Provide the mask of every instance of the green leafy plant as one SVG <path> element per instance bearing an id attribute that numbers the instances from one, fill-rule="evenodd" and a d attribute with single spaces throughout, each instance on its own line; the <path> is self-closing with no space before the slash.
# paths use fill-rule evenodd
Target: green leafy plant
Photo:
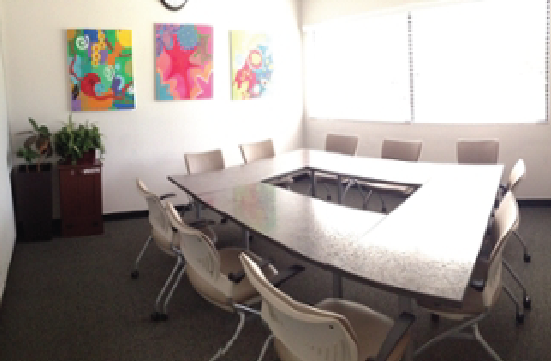
<path id="1" fill-rule="evenodd" d="M 102 140 L 102 136 L 97 125 L 87 122 L 80 124 L 78 124 L 72 121 L 72 115 L 69 115 L 69 119 L 58 132 L 54 135 L 55 151 L 59 155 L 67 162 L 71 162 L 71 164 L 76 164 L 77 160 L 82 158 L 85 153 L 91 150 L 99 149 L 101 154 L 105 154 L 105 149 Z"/>
<path id="2" fill-rule="evenodd" d="M 32 161 L 37 160 L 37 171 L 40 171 L 40 165 L 43 159 L 52 155 L 53 151 L 52 152 L 51 137 L 52 135 L 46 125 L 41 125 L 39 126 L 33 118 L 28 118 L 33 130 L 28 131 L 18 132 L 17 135 L 27 134 L 31 134 L 25 141 L 23 147 L 19 148 L 16 154 L 17 157 L 22 158 L 26 161 L 26 169 L 29 173 L 29 166 L 34 162 Z"/>

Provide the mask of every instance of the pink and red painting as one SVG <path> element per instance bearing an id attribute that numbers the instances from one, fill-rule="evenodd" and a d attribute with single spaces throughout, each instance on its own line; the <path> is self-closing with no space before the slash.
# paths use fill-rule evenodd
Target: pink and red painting
<path id="1" fill-rule="evenodd" d="M 155 24 L 155 32 L 156 58 L 155 62 L 156 72 L 156 100 L 212 99 L 213 89 L 213 27 L 204 25 L 184 24 Z"/>

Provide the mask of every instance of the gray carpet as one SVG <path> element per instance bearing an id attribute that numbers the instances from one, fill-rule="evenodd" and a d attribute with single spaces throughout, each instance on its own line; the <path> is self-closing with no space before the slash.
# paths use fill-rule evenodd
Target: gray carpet
<path id="1" fill-rule="evenodd" d="M 145 218 L 106 223 L 104 236 L 58 239 L 42 243 L 17 243 L 0 312 L 0 361 L 121 360 L 170 360 L 195 361 L 208 360 L 233 333 L 237 322 L 237 316 L 217 309 L 198 296 L 185 278 L 175 293 L 169 308 L 169 320 L 164 323 L 152 323 L 149 318 L 156 295 L 174 264 L 174 260 L 161 252 L 152 244 L 142 260 L 139 279 L 133 281 L 129 276 L 135 258 L 148 234 L 148 222 Z M 505 256 L 525 281 L 533 301 L 531 311 L 527 311 L 524 325 L 516 326 L 514 306 L 503 293 L 490 315 L 479 325 L 482 335 L 502 358 L 509 361 L 534 360 L 551 360 L 551 245 L 549 241 L 551 208 L 523 208 L 520 230 L 531 250 L 532 263 L 524 264 L 520 245 L 511 239 L 505 251 Z M 307 271 L 283 286 L 283 290 L 302 302 L 314 303 L 332 295 L 331 274 L 306 263 Z M 476 342 L 465 340 L 444 340 L 420 356 L 417 360 L 492 360 Z M 222 360 L 255 360 L 268 333 L 264 325 L 257 319 L 248 319 L 241 336 Z M 394 318 L 398 313 L 397 296 L 345 280 L 344 297 L 365 304 Z M 414 345 L 418 346 L 431 337 L 456 323 L 443 320 L 438 325 L 431 323 L 429 314 L 417 309 L 418 320 L 414 327 Z M 277 266 L 285 266 L 298 261 L 268 242 L 258 237 L 251 244 L 252 250 L 263 256 L 274 257 Z M 241 230 L 229 222 L 215 227 L 222 247 L 241 244 Z M 356 192 L 352 191 L 347 199 L 348 204 L 357 207 L 361 204 Z M 521 297 L 520 291 L 507 275 L 504 280 Z M 264 360 L 277 360 L 275 353 L 271 347 Z M 375 197 L 369 206 L 375 210 L 381 206 Z M 398 200 L 389 200 L 394 207 Z M 297 186 L 304 189 L 304 183 Z"/>

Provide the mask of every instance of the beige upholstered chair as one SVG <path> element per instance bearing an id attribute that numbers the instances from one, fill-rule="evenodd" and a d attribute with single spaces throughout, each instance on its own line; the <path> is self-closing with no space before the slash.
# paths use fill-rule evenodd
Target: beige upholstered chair
<path id="1" fill-rule="evenodd" d="M 220 357 L 226 352 L 238 336 L 244 324 L 244 314 L 235 308 L 235 304 L 248 305 L 259 302 L 259 295 L 246 278 L 234 279 L 232 278 L 243 270 L 239 258 L 239 254 L 245 253 L 257 262 L 262 263 L 261 258 L 249 251 L 238 248 L 226 248 L 219 250 L 215 248 L 212 239 L 205 234 L 189 226 L 182 221 L 171 203 L 167 203 L 167 207 L 171 224 L 177 231 L 174 235 L 173 243 L 178 244 L 185 261 L 185 271 L 191 284 L 201 297 L 222 309 L 231 312 L 237 312 L 240 319 L 236 332 L 225 346 L 219 350 L 213 359 Z M 267 262 L 261 270 L 268 279 L 273 279 L 277 274 L 276 269 Z"/>
<path id="2" fill-rule="evenodd" d="M 357 155 L 359 139 L 358 136 L 338 134 L 326 134 L 325 151 L 346 155 L 353 156 Z M 326 199 L 331 200 L 330 190 L 328 184 L 337 184 L 338 180 L 337 176 L 329 174 L 319 173 L 315 173 L 315 180 L 316 184 L 323 184 L 326 190 Z M 343 179 L 342 182 L 345 185 L 349 183 L 348 179 Z M 306 193 L 311 193 L 311 189 L 310 187 Z"/>
<path id="3" fill-rule="evenodd" d="M 244 163 L 247 164 L 259 160 L 272 158 L 275 156 L 275 152 L 272 138 L 262 141 L 247 143 L 240 144 L 239 147 Z M 283 187 L 290 189 L 291 184 L 294 182 L 292 176 L 286 176 L 279 178 L 275 179 L 269 182 L 271 184 Z"/>
<path id="4" fill-rule="evenodd" d="M 184 157 L 187 170 L 189 174 L 194 174 L 207 172 L 221 170 L 225 169 L 225 163 L 221 149 L 216 149 L 209 151 L 184 154 Z M 193 204 L 196 210 L 196 215 L 197 221 L 201 221 L 211 225 L 217 223 L 213 220 L 201 218 L 201 204 L 195 201 Z M 222 218 L 220 223 L 226 223 L 226 219 Z"/>
<path id="5" fill-rule="evenodd" d="M 405 313 L 395 322 L 390 318 L 358 303 L 339 299 L 327 299 L 312 307 L 296 301 L 273 286 L 264 275 L 256 263 L 251 260 L 249 256 L 243 253 L 240 258 L 247 277 L 255 289 L 260 293 L 262 300 L 261 316 L 273 334 L 267 341 L 258 360 L 261 360 L 270 340 L 275 337 L 274 345 L 280 361 L 362 361 L 375 359 L 380 360 L 400 360 L 403 355 L 410 338 L 409 329 L 415 319 L 413 315 Z"/>
<path id="6" fill-rule="evenodd" d="M 506 192 L 514 192 L 518 184 L 525 174 L 526 169 L 523 159 L 519 159 L 512 169 L 506 185 L 501 187 L 502 194 L 506 194 Z M 518 275 L 513 269 L 511 265 L 510 265 L 505 258 L 503 263 L 506 268 L 522 290 L 523 292 L 523 306 L 526 310 L 531 308 L 531 300 L 527 293 L 526 287 Z M 518 226 L 520 223 L 520 213 L 519 215 L 519 221 L 512 231 L 512 233 L 521 244 L 523 248 L 524 261 L 528 263 L 532 259 L 528 251 L 526 244 L 518 232 Z M 517 302 L 515 298 L 513 302 Z"/>
<path id="7" fill-rule="evenodd" d="M 459 139 L 457 142 L 457 161 L 461 164 L 495 164 L 498 162 L 499 150 L 499 139 Z"/>
<path id="8" fill-rule="evenodd" d="M 225 164 L 222 151 L 219 149 L 209 151 L 194 153 L 186 153 L 184 156 L 186 167 L 189 174 L 194 174 L 201 173 L 218 170 L 221 170 L 225 168 Z"/>
<path id="9" fill-rule="evenodd" d="M 272 158 L 275 156 L 275 152 L 272 138 L 262 141 L 240 144 L 239 147 L 245 164 L 258 160 Z"/>
<path id="10" fill-rule="evenodd" d="M 134 280 L 139 277 L 138 265 L 145 251 L 148 247 L 152 239 L 161 251 L 169 255 L 177 258 L 177 262 L 156 300 L 155 307 L 155 312 L 152 316 L 153 321 L 166 320 L 167 316 L 167 306 L 172 295 L 172 291 L 177 285 L 181 276 L 179 275 L 174 283 L 171 291 L 165 300 L 161 311 L 160 303 L 164 294 L 176 273 L 182 270 L 181 263 L 179 246 L 173 243 L 173 230 L 165 206 L 162 201 L 167 197 L 175 196 L 173 193 L 165 195 L 159 197 L 148 190 L 144 183 L 140 179 L 136 179 L 137 188 L 139 193 L 144 197 L 148 205 L 149 217 L 149 221 L 151 228 L 150 234 L 136 259 L 134 268 L 131 275 Z M 205 224 L 200 224 L 195 231 L 204 233 L 216 242 L 217 237 L 211 227 Z"/>
<path id="11" fill-rule="evenodd" d="M 465 293 L 462 307 L 458 308 L 446 307 L 423 300 L 418 300 L 418 305 L 432 313 L 449 319 L 463 321 L 459 326 L 449 329 L 426 343 L 415 352 L 415 357 L 431 345 L 445 338 L 451 337 L 463 339 L 467 338 L 477 340 L 496 361 L 502 360 L 480 335 L 478 328 L 478 323 L 485 318 L 497 302 L 502 289 L 509 293 L 508 288 L 502 284 L 502 254 L 509 236 L 512 231 L 517 224 L 519 215 L 516 201 L 512 192 L 507 192 L 495 214 L 495 221 L 493 225 L 493 231 L 490 235 L 493 246 L 487 253 L 481 254 L 475 265 L 471 280 L 471 285 Z M 472 333 L 464 332 L 469 329 Z"/>
<path id="12" fill-rule="evenodd" d="M 352 185 L 357 185 L 363 200 L 363 209 L 366 209 L 370 198 L 373 193 L 379 196 L 382 206 L 382 210 L 385 214 L 387 210 L 382 194 L 391 194 L 406 197 L 412 194 L 417 188 L 412 186 L 378 182 L 374 182 L 358 180 L 352 183 L 345 189 L 345 194 Z M 419 160 L 422 148 L 422 141 L 412 140 L 407 140 L 383 139 L 381 158 L 413 162 L 417 162 Z M 367 188 L 367 194 L 362 190 Z"/>

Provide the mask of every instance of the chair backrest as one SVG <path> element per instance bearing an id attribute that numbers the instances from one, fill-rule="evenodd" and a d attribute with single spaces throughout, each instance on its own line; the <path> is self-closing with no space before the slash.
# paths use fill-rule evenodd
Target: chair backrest
<path id="1" fill-rule="evenodd" d="M 507 186 L 507 190 L 513 191 L 516 187 L 521 179 L 524 177 L 526 169 L 525 166 L 523 159 L 519 159 L 515 165 L 513 167 L 508 180 Z"/>
<path id="2" fill-rule="evenodd" d="M 388 139 L 384 139 L 382 146 L 382 153 L 381 157 L 384 159 L 392 159 L 406 161 L 410 161 L 414 162 L 419 160 L 421 152 L 422 146 L 422 141 L 412 140 L 404 140 Z"/>
<path id="3" fill-rule="evenodd" d="M 247 277 L 252 286 L 258 291 L 262 299 L 262 307 L 261 311 L 262 317 L 276 338 L 280 341 L 300 360 L 319 361 L 325 360 L 340 361 L 358 361 L 358 348 L 355 334 L 348 321 L 344 316 L 331 312 L 315 308 L 301 303 L 294 300 L 269 283 L 258 266 L 245 253 L 241 253 L 240 259 Z M 362 343 L 369 340 L 361 340 Z"/>
<path id="4" fill-rule="evenodd" d="M 261 159 L 272 158 L 275 156 L 275 153 L 272 139 L 268 139 L 262 141 L 250 143 L 242 144 L 239 145 L 240 150 L 245 164 Z"/>
<path id="5" fill-rule="evenodd" d="M 516 200 L 512 192 L 510 190 L 502 200 L 499 207 L 495 212 L 494 216 L 495 218 L 491 235 L 494 246 L 488 259 L 488 264 L 486 284 L 482 295 L 485 306 L 490 307 L 497 299 L 496 294 L 500 289 L 501 284 L 502 262 L 502 255 L 507 241 L 511 232 L 515 228 L 519 218 L 519 212 Z"/>
<path id="6" fill-rule="evenodd" d="M 457 161 L 461 164 L 495 164 L 498 162 L 499 150 L 499 139 L 459 139 L 457 142 Z"/>
<path id="7" fill-rule="evenodd" d="M 358 138 L 359 137 L 355 136 L 336 134 L 327 134 L 326 139 L 325 147 L 325 151 L 338 153 L 348 155 L 354 156 L 357 154 L 358 144 Z"/>
<path id="8" fill-rule="evenodd" d="M 193 174 L 225 169 L 225 165 L 223 155 L 221 149 L 219 149 L 209 151 L 197 153 L 187 153 L 184 155 L 186 167 L 189 174 Z"/>
<path id="9" fill-rule="evenodd" d="M 167 201 L 167 211 L 172 225 L 177 231 L 174 235 L 174 243 L 178 245 L 185 259 L 187 267 L 191 267 L 195 273 L 199 275 L 204 282 L 206 282 L 224 294 L 227 298 L 231 298 L 232 286 L 231 281 L 220 270 L 220 256 L 212 241 L 202 232 L 189 226 L 183 222 L 173 205 Z"/>
<path id="10" fill-rule="evenodd" d="M 154 238 L 157 243 L 161 242 L 168 243 L 172 242 L 173 231 L 165 209 L 158 196 L 148 190 L 144 183 L 138 178 L 136 180 L 138 191 L 146 200 L 148 206 L 149 216 L 149 222 L 152 228 L 154 229 L 156 236 L 160 236 L 164 238 L 163 240 L 158 239 L 158 237 Z"/>

